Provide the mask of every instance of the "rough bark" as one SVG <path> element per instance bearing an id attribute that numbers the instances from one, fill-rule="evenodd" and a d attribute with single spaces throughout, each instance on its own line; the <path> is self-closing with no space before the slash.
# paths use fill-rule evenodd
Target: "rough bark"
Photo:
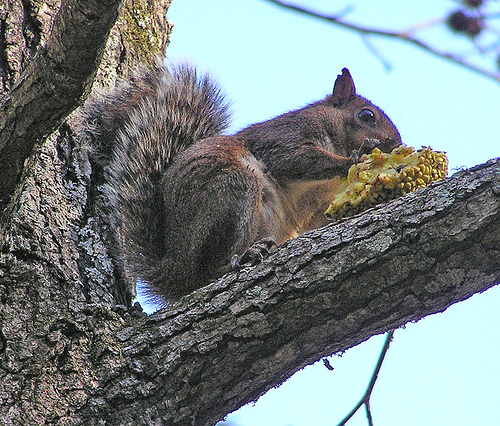
<path id="1" fill-rule="evenodd" d="M 39 47 L 21 75 L 11 89 L 2 97 L 0 106 L 3 111 L 0 120 L 0 206 L 5 206 L 18 181 L 25 160 L 31 152 L 34 145 L 57 128 L 69 113 L 77 107 L 80 97 L 85 95 L 89 90 L 102 55 L 102 46 L 117 18 L 122 1 L 116 0 L 105 3 L 75 0 L 68 0 L 63 2 L 52 24 L 51 33 L 45 44 Z"/>
<path id="2" fill-rule="evenodd" d="M 400 199 L 384 207 L 304 235 L 286 244 L 261 264 L 224 277 L 148 318 L 137 309 L 130 309 L 111 259 L 112 244 L 95 203 L 98 191 L 85 151 L 73 142 L 70 125 L 66 124 L 37 146 L 16 176 L 17 187 L 0 222 L 0 419 L 5 424 L 200 424 L 214 424 L 218 419 L 288 378 L 293 372 L 327 354 L 345 350 L 374 335 L 429 315 L 500 282 L 500 160 L 455 175 L 452 179 Z M 122 34 L 132 26 L 143 28 L 143 15 L 137 9 L 141 4 L 159 23 L 157 28 L 169 28 L 152 2 L 138 1 L 113 28 L 105 55 L 107 67 L 102 65 L 98 74 L 103 86 L 127 68 L 137 55 L 132 52 L 151 44 L 150 36 L 127 37 Z M 18 50 L 1 51 L 4 87 L 9 89 L 16 80 L 16 67 L 31 69 L 32 52 L 48 38 L 46 29 L 40 29 L 40 35 L 28 42 L 21 37 Z M 18 3 L 8 0 L 7 7 L 31 17 L 44 10 L 57 10 L 57 3 Z M 31 144 L 34 130 L 18 128 L 18 137 Z M 0 8 L 0 25 L 16 20 Z M 68 114 L 66 103 L 53 116 Z M 22 8 L 32 4 L 31 13 Z"/>
<path id="3" fill-rule="evenodd" d="M 134 310 L 119 315 L 101 304 L 90 304 L 86 288 L 70 273 L 77 268 L 75 255 L 48 245 L 43 249 L 23 244 L 37 240 L 31 236 L 24 241 L 17 230 L 16 246 L 1 256 L 2 346 L 0 357 L 3 418 L 20 419 L 29 424 L 47 421 L 90 424 L 213 424 L 228 413 L 280 383 L 295 371 L 325 355 L 345 350 L 372 336 L 440 311 L 452 304 L 495 285 L 500 279 L 500 159 L 470 171 L 461 172 L 448 181 L 395 201 L 384 207 L 304 235 L 286 244 L 275 254 L 258 266 L 232 274 L 184 298 L 167 309 L 149 317 L 134 316 Z M 48 239 L 60 240 L 66 227 L 55 215 L 52 223 L 31 226 L 51 230 L 53 234 Z M 31 203 L 26 199 L 19 202 L 19 211 L 28 210 Z"/>
<path id="4" fill-rule="evenodd" d="M 3 89 L 0 95 L 0 122 L 9 128 L 13 125 L 15 132 L 0 130 L 0 184 L 5 189 L 0 224 L 0 417 L 2 424 L 73 424 L 72 415 L 85 401 L 87 390 L 95 387 L 93 366 L 89 365 L 86 339 L 94 335 L 82 335 L 75 325 L 91 306 L 114 306 L 127 303 L 108 253 L 109 243 L 105 225 L 98 216 L 93 217 L 90 169 L 83 150 L 71 144 L 71 127 L 65 124 L 44 141 L 35 140 L 57 126 L 86 92 L 92 81 L 101 87 L 111 84 L 131 66 L 139 55 L 146 55 L 144 38 L 150 41 L 148 54 L 151 58 L 164 52 L 171 27 L 165 16 L 170 0 L 129 0 L 122 10 L 122 16 L 106 39 L 104 32 L 119 4 L 87 1 L 74 4 L 58 0 L 32 1 L 7 0 L 0 7 L 0 77 Z M 59 106 L 48 98 L 41 101 L 25 89 L 30 82 L 37 82 L 37 95 L 51 93 L 61 98 Z M 56 365 L 57 355 L 70 359 L 70 365 L 61 369 Z M 95 69 L 101 51 L 105 60 L 95 78 Z M 65 95 L 58 85 L 77 88 Z M 39 55 L 54 59 L 45 63 L 36 62 Z M 77 345 L 72 343 L 66 336 L 80 335 Z M 10 189 L 16 183 L 16 188 L 5 211 Z M 65 25 L 57 31 L 54 19 Z M 44 66 L 40 70 L 34 67 L 35 62 Z M 97 44 L 94 32 L 101 35 Z M 20 106 L 11 114 L 14 105 Z M 24 108 L 25 102 L 33 107 Z M 27 97 L 18 96 L 22 91 Z"/>
<path id="5" fill-rule="evenodd" d="M 296 371 L 326 355 L 343 351 L 375 335 L 446 309 L 450 305 L 487 289 L 500 281 L 500 159 L 484 166 L 458 174 L 448 181 L 398 200 L 387 206 L 301 236 L 287 243 L 276 253 L 257 267 L 229 275 L 156 314 L 129 324 L 113 336 L 123 355 L 121 365 L 115 364 L 114 376 L 104 378 L 98 396 L 92 396 L 80 414 L 86 418 L 98 412 L 112 424 L 213 424 L 229 412 L 252 400 L 283 381 Z"/>
<path id="6" fill-rule="evenodd" d="M 88 94 L 96 76 L 108 36 L 118 17 L 123 0 L 109 0 L 105 2 L 89 0 L 69 0 L 44 3 L 45 9 L 37 1 L 23 3 L 9 0 L 12 10 L 1 10 L 1 24 L 7 30 L 12 28 L 15 36 L 0 45 L 4 57 L 3 76 L 3 86 L 9 88 L 0 99 L 1 114 L 0 119 L 0 208 L 5 207 L 20 177 L 25 160 L 31 152 L 35 144 L 57 129 L 68 116 Z M 133 44 L 136 55 L 128 55 L 127 64 L 135 63 L 137 57 L 150 58 L 152 52 L 163 53 L 167 38 L 159 34 L 165 28 L 164 19 L 157 14 L 164 8 L 155 9 L 155 3 L 134 1 L 125 6 L 124 18 L 115 35 L 123 35 L 126 44 Z M 38 19 L 26 19 L 37 31 L 30 44 L 19 33 L 24 24 L 23 19 L 24 13 L 38 10 L 36 18 L 43 19 L 37 29 Z M 124 58 L 107 63 L 107 77 L 114 81 L 117 73 L 109 72 L 109 65 L 116 67 L 123 64 Z M 17 42 L 17 50 L 8 46 L 10 41 Z M 108 59 L 115 53 L 117 49 L 108 49 Z M 11 66 L 6 66 L 10 53 L 13 57 Z M 51 11 L 42 15 L 41 9 Z M 133 33 L 127 30 L 134 26 Z M 106 75 L 100 75 L 101 79 L 106 79 Z M 15 84 L 10 84 L 14 78 Z M 120 51 L 127 52 L 127 48 Z"/>

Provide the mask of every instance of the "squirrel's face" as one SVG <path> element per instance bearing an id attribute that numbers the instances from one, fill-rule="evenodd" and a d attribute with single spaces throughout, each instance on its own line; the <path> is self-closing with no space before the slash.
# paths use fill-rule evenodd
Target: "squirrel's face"
<path id="1" fill-rule="evenodd" d="M 350 148 L 359 149 L 363 144 L 366 139 L 375 140 L 379 142 L 376 146 L 384 152 L 389 152 L 396 147 L 402 144 L 401 137 L 396 127 L 385 113 L 379 108 L 375 106 L 365 99 L 359 96 L 349 103 L 343 111 L 346 115 L 345 126 L 346 126 L 345 133 L 349 140 L 348 145 Z"/>
<path id="2" fill-rule="evenodd" d="M 343 131 L 343 147 L 345 150 L 344 155 L 349 155 L 349 150 L 356 150 L 362 147 L 366 139 L 379 142 L 376 146 L 383 151 L 389 152 L 394 148 L 402 144 L 401 137 L 396 127 L 385 113 L 379 108 L 366 99 L 358 95 L 352 78 L 348 69 L 344 68 L 341 74 L 336 79 L 332 95 L 325 100 L 335 109 L 338 109 L 342 117 L 341 121 L 344 126 Z"/>

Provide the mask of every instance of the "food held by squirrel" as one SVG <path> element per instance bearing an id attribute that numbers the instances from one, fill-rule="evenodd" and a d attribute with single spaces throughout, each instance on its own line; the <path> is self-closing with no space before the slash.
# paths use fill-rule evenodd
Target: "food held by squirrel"
<path id="1" fill-rule="evenodd" d="M 142 67 L 129 79 L 121 82 L 113 91 L 90 100 L 82 112 L 80 137 L 91 146 L 93 170 L 101 182 L 109 220 L 116 232 L 118 263 L 123 264 L 132 283 L 139 279 L 147 284 L 149 295 L 165 303 L 198 289 L 229 270 L 261 239 L 279 244 L 309 230 L 325 225 L 328 220 L 324 213 L 338 190 L 340 180 L 346 177 L 350 167 L 375 148 L 387 153 L 401 144 L 400 134 L 389 118 L 379 107 L 357 94 L 352 77 L 345 67 L 337 77 L 332 94 L 314 103 L 263 122 L 251 125 L 233 135 L 223 135 L 229 121 L 228 106 L 217 84 L 208 75 L 199 75 L 193 67 L 184 65 L 166 67 L 159 63 L 151 67 Z"/>
<path id="2" fill-rule="evenodd" d="M 360 162 L 352 166 L 348 171 L 347 178 L 342 180 L 338 188 L 338 192 L 325 213 L 329 219 L 338 219 L 356 214 L 385 201 L 393 199 L 426 186 L 432 182 L 446 178 L 448 171 L 448 159 L 445 152 L 434 151 L 429 147 L 423 147 L 419 150 L 403 145 L 394 149 L 389 153 L 385 153 L 375 148 L 371 154 L 365 154 L 361 157 Z"/>

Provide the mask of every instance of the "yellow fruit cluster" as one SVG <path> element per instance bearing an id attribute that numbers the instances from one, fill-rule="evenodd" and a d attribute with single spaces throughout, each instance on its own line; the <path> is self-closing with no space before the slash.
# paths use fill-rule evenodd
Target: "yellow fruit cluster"
<path id="1" fill-rule="evenodd" d="M 401 146 L 388 153 L 384 153 L 376 147 L 371 154 L 363 155 L 359 163 L 354 165 L 349 169 L 347 178 L 342 182 L 339 192 L 325 213 L 331 219 L 337 219 L 358 213 L 387 200 L 393 199 L 426 186 L 433 181 L 444 179 L 447 175 L 448 167 L 448 160 L 445 153 L 433 151 L 429 146 L 416 151 L 413 147 Z"/>

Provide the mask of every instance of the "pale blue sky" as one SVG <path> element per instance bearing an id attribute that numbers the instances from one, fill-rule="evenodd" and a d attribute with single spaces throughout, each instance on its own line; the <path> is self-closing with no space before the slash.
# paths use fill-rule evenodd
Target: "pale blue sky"
<path id="1" fill-rule="evenodd" d="M 371 39 L 384 58 L 394 65 L 389 73 L 357 35 L 318 21 L 278 9 L 260 0 L 174 0 L 168 15 L 176 25 L 166 55 L 171 61 L 187 60 L 212 73 L 219 81 L 233 105 L 234 117 L 232 131 L 251 123 L 264 120 L 321 98 L 331 91 L 336 76 L 345 65 L 351 70 L 358 92 L 383 108 L 399 128 L 404 142 L 413 146 L 428 145 L 448 153 L 451 168 L 476 165 L 500 154 L 498 102 L 500 91 L 499 84 L 396 41 Z M 450 308 L 443 314 L 435 315 L 397 331 L 373 395 L 372 406 L 375 424 L 379 426 L 406 425 L 500 425 L 500 367 L 498 361 L 500 346 L 500 288 L 493 289 Z M 332 357 L 331 362 L 336 369 L 331 373 L 319 363 L 298 373 L 278 389 L 270 391 L 253 406 L 247 406 L 228 418 L 237 426 L 334 425 L 349 411 L 363 393 L 383 342 L 380 336 L 347 352 L 342 358 Z M 441 0 L 421 0 L 417 2 L 385 1 L 303 1 L 308 7 L 333 13 L 352 3 L 356 8 L 348 18 L 368 25 L 397 29 L 406 28 L 418 22 L 442 15 L 456 6 L 456 2 Z M 425 33 L 426 38 L 443 46 L 458 45 L 462 51 L 473 51 L 466 41 L 450 37 L 446 30 L 437 28 Z M 367 425 L 363 412 L 348 426 Z"/>

